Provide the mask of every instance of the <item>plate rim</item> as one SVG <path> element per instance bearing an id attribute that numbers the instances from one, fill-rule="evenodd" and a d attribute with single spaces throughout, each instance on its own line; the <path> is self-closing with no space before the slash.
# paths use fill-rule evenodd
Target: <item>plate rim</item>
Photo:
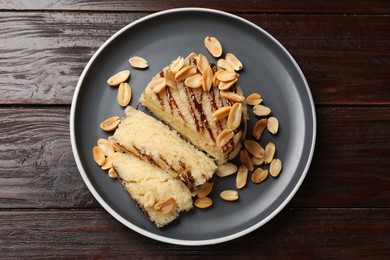
<path id="1" fill-rule="evenodd" d="M 317 131 L 317 127 L 316 114 L 314 102 L 308 83 L 301 69 L 296 61 L 283 45 L 270 34 L 259 26 L 239 16 L 224 11 L 208 8 L 188 7 L 182 8 L 175 8 L 157 12 L 145 16 L 130 23 L 115 33 L 102 44 L 89 60 L 82 72 L 77 83 L 73 96 L 71 104 L 70 117 L 70 135 L 72 151 L 79 172 L 84 182 L 94 197 L 105 210 L 112 216 L 121 223 L 136 232 L 142 235 L 158 241 L 177 245 L 192 246 L 211 245 L 226 242 L 238 238 L 250 233 L 264 225 L 276 216 L 290 201 L 300 187 L 305 178 L 311 164 L 315 148 Z M 273 210 L 268 216 L 255 224 L 247 228 L 233 234 L 216 238 L 200 240 L 192 240 L 172 238 L 165 237 L 143 229 L 130 222 L 117 213 L 98 193 L 88 177 L 83 167 L 77 148 L 75 133 L 75 120 L 77 103 L 81 86 L 87 73 L 97 57 L 114 39 L 132 27 L 147 20 L 160 16 L 172 13 L 185 12 L 189 11 L 202 12 L 221 15 L 231 19 L 237 20 L 259 31 L 280 48 L 292 63 L 302 79 L 307 92 L 312 113 L 313 127 L 313 134 L 311 142 L 310 151 L 305 167 L 298 181 L 293 189 L 280 205 Z"/>

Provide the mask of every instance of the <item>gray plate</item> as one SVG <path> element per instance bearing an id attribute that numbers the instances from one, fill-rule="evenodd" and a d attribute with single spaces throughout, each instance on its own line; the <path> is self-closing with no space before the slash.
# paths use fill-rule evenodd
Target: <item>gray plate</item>
<path id="1" fill-rule="evenodd" d="M 255 25 L 237 16 L 214 10 L 194 8 L 169 10 L 151 15 L 130 24 L 111 37 L 93 56 L 84 70 L 77 85 L 72 103 L 70 123 L 72 147 L 76 162 L 83 179 L 92 193 L 102 206 L 114 217 L 128 227 L 150 238 L 174 244 L 191 245 L 214 244 L 234 239 L 250 232 L 263 225 L 279 212 L 290 200 L 301 184 L 310 164 L 315 144 L 316 124 L 314 105 L 309 88 L 302 72 L 289 53 L 269 34 Z M 239 82 L 246 96 L 254 92 L 262 93 L 265 105 L 271 107 L 273 115 L 280 120 L 280 132 L 275 137 L 266 132 L 261 141 L 263 148 L 270 140 L 277 146 L 276 157 L 283 161 L 283 171 L 277 179 L 270 177 L 263 183 L 257 186 L 250 181 L 250 174 L 246 187 L 239 192 L 241 198 L 235 202 L 226 202 L 219 198 L 219 193 L 225 189 L 235 189 L 235 175 L 222 179 L 214 176 L 215 186 L 210 196 L 213 200 L 213 206 L 206 210 L 196 209 L 181 215 L 179 219 L 162 229 L 157 229 L 136 206 L 118 181 L 111 179 L 94 162 L 91 151 L 97 140 L 109 136 L 99 128 L 100 121 L 115 115 L 122 116 L 124 111 L 116 102 L 117 88 L 108 86 L 105 81 L 112 75 L 121 70 L 130 69 L 132 73 L 129 83 L 132 87 L 133 95 L 131 105 L 137 106 L 139 96 L 146 85 L 158 71 L 179 56 L 187 56 L 190 52 L 203 53 L 211 61 L 216 62 L 205 49 L 203 39 L 207 36 L 216 36 L 223 45 L 224 54 L 230 52 L 236 55 L 244 64 L 244 70 L 240 72 Z M 131 69 L 128 63 L 128 58 L 135 55 L 141 56 L 149 60 L 149 68 L 145 70 Z M 251 130 L 256 120 L 251 113 L 249 128 Z"/>

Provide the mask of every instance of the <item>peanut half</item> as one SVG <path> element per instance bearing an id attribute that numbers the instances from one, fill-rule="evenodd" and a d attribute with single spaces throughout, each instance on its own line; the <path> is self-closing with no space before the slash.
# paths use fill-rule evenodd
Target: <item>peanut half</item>
<path id="1" fill-rule="evenodd" d="M 264 156 L 264 150 L 261 146 L 260 144 L 255 141 L 251 140 L 244 140 L 244 145 L 245 147 L 248 151 L 250 153 L 254 156 L 258 158 L 263 158 Z"/>
<path id="2" fill-rule="evenodd" d="M 184 65 L 184 58 L 180 56 L 175 60 L 171 62 L 173 63 L 170 64 L 170 69 L 174 74 L 178 72 Z"/>
<path id="3" fill-rule="evenodd" d="M 228 143 L 233 137 L 234 136 L 234 132 L 233 131 L 229 129 L 224 129 L 217 137 L 216 142 L 218 147 L 222 147 Z"/>
<path id="4" fill-rule="evenodd" d="M 112 131 L 116 129 L 120 122 L 120 118 L 118 116 L 114 116 L 107 119 L 102 122 L 101 122 L 100 126 L 102 130 L 107 131 Z"/>
<path id="5" fill-rule="evenodd" d="M 234 130 L 238 128 L 241 122 L 242 114 L 242 104 L 240 103 L 235 103 L 232 107 L 229 113 L 227 123 L 227 127 L 232 130 Z"/>
<path id="6" fill-rule="evenodd" d="M 96 146 L 94 146 L 92 150 L 93 154 L 94 161 L 100 166 L 104 164 L 106 159 L 103 151 L 100 147 Z"/>
<path id="7" fill-rule="evenodd" d="M 208 197 L 202 197 L 197 199 L 196 199 L 194 203 L 196 207 L 203 209 L 208 208 L 212 206 L 212 200 Z"/>
<path id="8" fill-rule="evenodd" d="M 235 71 L 239 71 L 239 70 L 243 69 L 243 66 L 241 62 L 235 55 L 231 53 L 227 53 L 226 55 L 226 59 L 233 67 Z"/>
<path id="9" fill-rule="evenodd" d="M 210 66 L 203 71 L 202 80 L 202 87 L 204 91 L 209 91 L 211 89 L 213 78 L 213 71 Z"/>
<path id="10" fill-rule="evenodd" d="M 260 104 L 261 104 L 262 100 L 262 98 L 260 94 L 257 93 L 253 93 L 249 95 L 246 99 L 248 105 L 252 105 L 253 106 Z"/>
<path id="11" fill-rule="evenodd" d="M 166 85 L 174 89 L 178 88 L 177 87 L 177 84 L 175 79 L 175 75 L 174 74 L 170 68 L 169 68 L 167 69 L 166 69 L 164 73 L 165 77 Z"/>
<path id="12" fill-rule="evenodd" d="M 217 169 L 216 174 L 220 177 L 225 177 L 234 174 L 236 171 L 237 173 L 237 166 L 235 164 L 231 163 L 226 163 L 222 165 L 220 165 Z"/>
<path id="13" fill-rule="evenodd" d="M 131 99 L 132 93 L 130 85 L 128 83 L 124 82 L 125 83 L 121 83 L 118 89 L 117 98 L 119 105 L 124 107 L 128 105 Z"/>
<path id="14" fill-rule="evenodd" d="M 271 109 L 270 108 L 263 105 L 258 104 L 260 105 L 255 105 L 253 108 L 253 113 L 257 116 L 267 116 L 271 113 Z"/>
<path id="15" fill-rule="evenodd" d="M 263 132 L 267 125 L 268 120 L 266 119 L 262 119 L 258 121 L 257 121 L 254 127 L 253 128 L 252 134 L 258 141 L 261 137 Z"/>
<path id="16" fill-rule="evenodd" d="M 269 132 L 273 134 L 277 134 L 279 127 L 279 123 L 276 117 L 269 117 L 268 119 L 267 128 Z"/>
<path id="17" fill-rule="evenodd" d="M 220 57 L 222 54 L 222 46 L 220 42 L 219 42 L 217 38 L 208 36 L 204 39 L 204 43 L 206 48 L 210 53 L 210 54 L 216 58 Z"/>
<path id="18" fill-rule="evenodd" d="M 282 167 L 282 163 L 280 159 L 273 159 L 270 165 L 270 172 L 271 176 L 276 177 L 278 176 L 281 171 Z"/>
<path id="19" fill-rule="evenodd" d="M 163 90 L 166 86 L 166 79 L 164 78 L 155 78 L 148 84 L 147 88 L 150 88 L 153 93 L 157 94 Z"/>
<path id="20" fill-rule="evenodd" d="M 200 74 L 196 74 L 191 76 L 187 78 L 186 78 L 184 82 L 185 86 L 192 88 L 197 88 L 202 86 L 202 76 Z"/>
<path id="21" fill-rule="evenodd" d="M 227 91 L 222 91 L 224 90 L 220 91 L 220 95 L 225 98 L 231 101 L 237 102 L 241 102 L 244 101 L 244 96 L 242 96 L 242 95 Z"/>
<path id="22" fill-rule="evenodd" d="M 159 202 L 154 205 L 154 209 L 157 211 L 161 212 L 165 214 L 169 213 L 175 208 L 176 204 L 176 202 L 174 198 L 172 197 L 169 198 L 163 201 Z"/>
<path id="23" fill-rule="evenodd" d="M 198 186 L 197 192 L 197 196 L 200 198 L 205 197 L 209 195 L 213 187 L 213 182 L 209 183 L 210 182 L 206 182 L 203 184 L 199 187 Z"/>
<path id="24" fill-rule="evenodd" d="M 236 185 L 237 189 L 242 189 L 246 184 L 247 183 L 248 169 L 245 165 L 241 165 L 238 169 L 236 179 Z"/>
<path id="25" fill-rule="evenodd" d="M 208 68 L 210 68 L 210 66 L 209 62 L 205 56 L 201 54 L 199 54 L 198 57 L 197 63 L 197 67 L 200 73 L 203 75 L 205 70 Z"/>
<path id="26" fill-rule="evenodd" d="M 257 168 L 252 174 L 251 179 L 253 183 L 258 184 L 264 181 L 268 176 L 268 170 L 264 170 L 260 168 Z"/>
<path id="27" fill-rule="evenodd" d="M 152 207 L 155 205 L 155 199 L 154 195 L 152 191 L 147 191 L 144 196 L 143 201 L 144 199 L 144 206 L 145 208 Z"/>
<path id="28" fill-rule="evenodd" d="M 129 77 L 130 75 L 130 71 L 128 70 L 124 70 L 122 71 L 121 71 L 112 76 L 107 80 L 107 84 L 111 86 L 117 86 L 122 83 L 126 81 Z"/>
<path id="29" fill-rule="evenodd" d="M 243 149 L 240 152 L 240 160 L 242 164 L 246 165 L 249 171 L 253 171 L 254 169 L 254 165 L 253 167 L 252 161 L 249 154 L 247 150 Z"/>
<path id="30" fill-rule="evenodd" d="M 182 81 L 186 80 L 185 79 L 194 75 L 197 73 L 197 68 L 195 66 L 191 65 L 184 67 L 179 70 L 175 75 L 175 80 L 179 82 Z"/>
<path id="31" fill-rule="evenodd" d="M 225 190 L 221 192 L 220 195 L 221 198 L 227 201 L 234 201 L 239 199 L 238 192 L 234 190 Z"/>
<path id="32" fill-rule="evenodd" d="M 267 164 L 271 163 L 272 159 L 273 160 L 276 148 L 274 143 L 270 142 L 266 145 L 265 149 L 264 158 L 264 163 Z"/>
<path id="33" fill-rule="evenodd" d="M 230 106 L 224 106 L 226 107 L 222 107 L 215 111 L 212 115 L 212 120 L 215 121 L 213 122 L 218 121 L 228 116 L 232 107 Z"/>
<path id="34" fill-rule="evenodd" d="M 143 69 L 148 67 L 148 62 L 143 58 L 138 56 L 134 56 L 129 59 L 129 61 L 130 65 L 134 68 L 138 68 Z"/>

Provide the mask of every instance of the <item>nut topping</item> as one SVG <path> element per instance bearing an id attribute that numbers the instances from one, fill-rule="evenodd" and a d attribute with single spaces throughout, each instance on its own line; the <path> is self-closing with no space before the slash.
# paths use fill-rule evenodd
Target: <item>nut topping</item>
<path id="1" fill-rule="evenodd" d="M 118 89 L 117 98 L 117 102 L 118 100 L 119 105 L 124 107 L 128 105 L 131 99 L 132 94 L 130 85 L 127 83 L 121 83 Z"/>
<path id="2" fill-rule="evenodd" d="M 212 204 L 212 200 L 208 197 L 202 197 L 195 200 L 194 205 L 199 208 L 203 209 L 205 208 L 209 208 Z"/>
<path id="3" fill-rule="evenodd" d="M 147 87 L 150 88 L 153 93 L 157 94 L 162 91 L 161 90 L 165 88 L 167 84 L 166 83 L 166 79 L 164 78 L 155 78 L 149 83 Z"/>
<path id="4" fill-rule="evenodd" d="M 263 158 L 259 158 L 254 156 L 251 156 L 252 164 L 258 166 L 264 163 L 264 156 Z"/>
<path id="5" fill-rule="evenodd" d="M 238 200 L 239 196 L 238 197 L 238 192 L 234 190 L 225 190 L 221 192 L 220 195 L 221 198 L 227 201 L 233 201 Z"/>
<path id="6" fill-rule="evenodd" d="M 264 163 L 267 164 L 271 163 L 272 159 L 273 160 L 276 148 L 274 144 L 275 143 L 270 142 L 266 145 L 265 150 L 264 159 Z"/>
<path id="7" fill-rule="evenodd" d="M 226 61 L 230 63 L 233 67 L 235 71 L 238 71 L 242 69 L 243 67 L 242 63 L 241 62 L 235 55 L 231 53 L 227 53 L 226 56 Z"/>
<path id="8" fill-rule="evenodd" d="M 249 153 L 250 153 L 254 156 L 258 158 L 263 158 L 264 156 L 264 150 L 261 146 L 260 144 L 255 141 L 251 140 L 245 140 L 244 143 L 245 148 L 247 149 Z"/>
<path id="9" fill-rule="evenodd" d="M 175 89 L 176 89 L 177 86 L 174 73 L 172 71 L 169 67 L 168 69 L 166 69 L 164 73 L 165 77 L 166 85 L 167 85 L 172 88 Z"/>
<path id="10" fill-rule="evenodd" d="M 185 80 L 185 79 L 194 75 L 197 73 L 197 68 L 195 66 L 191 65 L 184 67 L 179 70 L 175 75 L 175 80 L 179 82 Z"/>
<path id="11" fill-rule="evenodd" d="M 220 57 L 222 54 L 222 46 L 220 42 L 219 42 L 217 38 L 213 37 L 207 36 L 204 41 L 205 46 L 210 53 L 210 54 L 216 58 Z"/>
<path id="12" fill-rule="evenodd" d="M 223 71 L 217 75 L 217 79 L 221 81 L 226 82 L 231 81 L 237 78 L 237 74 L 234 72 L 227 71 Z"/>
<path id="13" fill-rule="evenodd" d="M 270 172 L 271 176 L 276 177 L 278 176 L 281 171 L 282 167 L 282 163 L 280 159 L 273 159 L 270 165 Z"/>
<path id="14" fill-rule="evenodd" d="M 244 100 L 244 96 L 242 96 L 242 95 L 227 91 L 220 91 L 220 95 L 225 98 L 232 101 L 237 102 L 242 102 Z"/>
<path id="15" fill-rule="evenodd" d="M 267 116 L 271 113 L 271 109 L 268 107 L 261 105 L 255 105 L 253 108 L 253 113 L 257 116 Z"/>
<path id="16" fill-rule="evenodd" d="M 129 77 L 130 75 L 130 71 L 128 70 L 123 70 L 125 71 L 121 71 L 116 74 L 112 76 L 107 80 L 107 84 L 111 86 L 117 86 L 122 83 L 126 81 Z"/>
<path id="17" fill-rule="evenodd" d="M 129 59 L 129 61 L 130 65 L 135 68 L 139 68 L 143 69 L 148 67 L 148 62 L 143 58 L 138 56 L 134 56 Z"/>
<path id="18" fill-rule="evenodd" d="M 227 123 L 227 127 L 232 130 L 234 130 L 238 128 L 241 122 L 242 114 L 242 104 L 240 103 L 235 103 L 232 107 L 229 113 Z"/>
<path id="19" fill-rule="evenodd" d="M 144 198 L 144 206 L 145 208 L 152 207 L 153 207 L 155 203 L 155 199 L 153 193 L 154 192 L 148 191 L 145 194 L 143 200 Z"/>
<path id="20" fill-rule="evenodd" d="M 232 139 L 234 135 L 233 131 L 229 129 L 224 129 L 217 137 L 216 142 L 218 147 L 223 147 L 225 145 Z"/>
<path id="21" fill-rule="evenodd" d="M 218 67 L 223 69 L 227 71 L 233 72 L 235 71 L 233 65 L 231 63 L 224 59 L 220 59 L 217 61 L 217 65 Z"/>
<path id="22" fill-rule="evenodd" d="M 202 84 L 202 76 L 200 74 L 196 74 L 194 75 L 189 77 L 185 79 L 185 80 L 184 84 L 188 87 L 193 88 L 197 88 L 201 86 Z"/>
<path id="23" fill-rule="evenodd" d="M 118 116 L 114 116 L 107 119 L 102 122 L 101 122 L 100 126 L 102 130 L 107 131 L 112 131 L 116 129 L 120 122 L 120 118 Z"/>
<path id="24" fill-rule="evenodd" d="M 252 174 L 251 179 L 253 183 L 258 184 L 264 181 L 268 176 L 268 170 L 264 170 L 260 168 L 257 168 Z"/>
<path id="25" fill-rule="evenodd" d="M 203 72 L 202 79 L 202 87 L 204 91 L 209 91 L 211 88 L 213 80 L 213 69 L 212 71 L 211 67 L 207 67 Z"/>
<path id="26" fill-rule="evenodd" d="M 230 106 L 226 106 L 222 107 L 215 111 L 212 115 L 212 120 L 215 121 L 213 122 L 218 121 L 228 116 L 230 111 L 232 107 Z"/>
<path id="27" fill-rule="evenodd" d="M 96 163 L 100 166 L 104 164 L 106 159 L 104 155 L 104 154 L 103 150 L 99 147 L 98 146 L 94 146 L 92 151 L 93 153 L 93 157 Z"/>
<path id="28" fill-rule="evenodd" d="M 225 177 L 234 174 L 236 171 L 237 173 L 237 166 L 235 164 L 231 163 L 226 163 L 222 165 L 220 165 L 217 169 L 216 174 L 220 177 Z"/>
<path id="29" fill-rule="evenodd" d="M 170 64 L 170 69 L 174 74 L 178 72 L 184 65 L 184 58 L 180 56 L 175 60 L 171 62 L 173 63 Z"/>
<path id="30" fill-rule="evenodd" d="M 246 184 L 247 183 L 248 169 L 245 165 L 241 165 L 238 169 L 236 179 L 236 185 L 237 189 L 242 189 Z"/>
<path id="31" fill-rule="evenodd" d="M 201 74 L 203 75 L 205 70 L 208 68 L 210 68 L 210 66 L 209 62 L 205 56 L 201 54 L 199 54 L 198 57 L 197 63 L 197 67 Z"/>
<path id="32" fill-rule="evenodd" d="M 249 95 L 246 99 L 248 105 L 252 105 L 254 106 L 260 104 L 262 101 L 261 95 L 257 93 L 253 93 Z"/>
<path id="33" fill-rule="evenodd" d="M 267 125 L 268 120 L 266 119 L 262 119 L 258 121 L 253 128 L 253 132 L 252 133 L 253 137 L 254 137 L 258 140 L 260 139 L 264 130 Z"/>
<path id="34" fill-rule="evenodd" d="M 269 117 L 268 119 L 267 128 L 270 133 L 275 134 L 278 132 L 279 124 L 279 123 L 276 117 Z"/>
<path id="35" fill-rule="evenodd" d="M 175 208 L 176 204 L 176 202 L 174 198 L 172 197 L 169 198 L 161 202 L 156 203 L 154 206 L 154 208 L 155 210 L 165 214 L 169 213 Z"/>
<path id="36" fill-rule="evenodd" d="M 240 160 L 243 165 L 247 166 L 247 167 L 249 171 L 253 171 L 254 169 L 254 165 L 253 167 L 252 161 L 248 152 L 246 151 L 248 150 L 242 149 L 240 152 Z"/>
<path id="37" fill-rule="evenodd" d="M 213 187 L 213 182 L 209 183 L 210 182 L 206 182 L 203 184 L 199 187 L 198 186 L 197 192 L 197 196 L 200 198 L 205 197 L 209 195 Z"/>
<path id="38" fill-rule="evenodd" d="M 221 90 L 227 90 L 231 88 L 238 80 L 238 78 L 236 78 L 230 81 L 224 81 L 226 82 L 221 81 L 219 82 L 218 87 Z"/>

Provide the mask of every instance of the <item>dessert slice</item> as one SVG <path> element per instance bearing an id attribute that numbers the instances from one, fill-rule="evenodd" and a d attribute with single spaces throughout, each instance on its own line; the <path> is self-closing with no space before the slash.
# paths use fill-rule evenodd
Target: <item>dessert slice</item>
<path id="1" fill-rule="evenodd" d="M 130 153 L 123 153 L 113 160 L 113 167 L 117 174 L 119 179 L 129 194 L 146 215 L 156 226 L 160 228 L 176 219 L 181 211 L 188 211 L 193 207 L 191 193 L 181 180 L 176 179 L 166 172 L 148 162 L 141 159 Z"/>
<path id="2" fill-rule="evenodd" d="M 242 145 L 242 141 L 245 137 L 248 119 L 246 105 L 244 100 L 237 100 L 237 97 L 243 99 L 243 95 L 240 87 L 237 83 L 238 75 L 234 72 L 229 73 L 208 62 L 206 58 L 202 54 L 197 55 L 193 53 L 185 59 L 180 57 L 158 73 L 148 85 L 139 100 L 141 104 L 148 108 L 153 114 L 176 130 L 185 138 L 197 147 L 216 159 L 218 164 L 223 164 L 237 155 Z M 233 130 L 233 136 L 229 141 L 222 145 L 218 144 L 218 137 L 228 126 L 227 122 L 229 110 L 236 103 L 241 103 L 241 108 L 242 114 L 238 115 L 238 124 Z M 218 110 L 227 106 L 225 116 L 213 120 L 212 115 Z M 216 73 L 221 74 L 217 77 Z M 229 97 L 233 94 L 233 98 Z"/>
<path id="3" fill-rule="evenodd" d="M 112 138 L 116 145 L 122 147 L 125 151 L 130 152 L 167 172 L 174 178 L 179 178 L 190 187 L 199 186 L 211 178 L 217 167 L 213 160 L 204 153 L 200 151 L 181 137 L 175 130 L 171 130 L 168 126 L 141 111 L 135 109 L 129 106 L 125 110 L 125 115 L 115 132 Z"/>

